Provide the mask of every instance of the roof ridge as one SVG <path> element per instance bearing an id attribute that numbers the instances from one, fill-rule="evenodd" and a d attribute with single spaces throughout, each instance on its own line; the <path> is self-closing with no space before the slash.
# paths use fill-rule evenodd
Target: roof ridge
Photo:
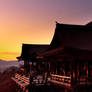
<path id="1" fill-rule="evenodd" d="M 28 44 L 24 43 L 21 45 L 44 45 L 42 46 L 47 45 L 51 45 L 49 44 Z"/>

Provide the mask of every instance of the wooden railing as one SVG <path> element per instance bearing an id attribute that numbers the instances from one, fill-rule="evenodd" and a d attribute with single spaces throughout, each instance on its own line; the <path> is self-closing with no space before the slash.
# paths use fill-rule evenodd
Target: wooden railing
<path id="1" fill-rule="evenodd" d="M 56 84 L 57 84 L 70 87 L 71 85 L 71 77 L 58 75 L 51 74 L 51 80 L 50 81 Z"/>
<path id="2" fill-rule="evenodd" d="M 29 77 L 27 77 L 23 75 L 23 76 L 19 74 L 16 73 L 15 76 L 15 78 L 27 84 L 29 84 Z"/>
<path id="3" fill-rule="evenodd" d="M 31 83 L 31 84 L 30 83 L 30 79 L 31 77 L 30 78 L 25 76 L 26 75 L 21 75 L 17 73 L 14 75 L 16 76 L 11 78 L 17 83 L 15 84 L 17 84 L 22 87 L 24 87 L 28 85 L 29 85 L 29 83 L 31 85 L 32 84 L 34 84 L 38 86 L 40 85 L 44 85 L 46 81 L 46 79 L 42 76 L 40 75 L 33 77 L 33 79 Z"/>
<path id="4" fill-rule="evenodd" d="M 92 85 L 92 78 L 88 77 L 81 77 L 77 79 L 77 83 L 81 85 Z"/>
<path id="5" fill-rule="evenodd" d="M 27 87 L 25 86 L 29 85 L 29 78 L 23 75 L 23 76 L 17 73 L 16 72 L 15 77 L 12 77 L 12 80 L 16 82 L 16 84 L 17 84 L 21 87 Z"/>

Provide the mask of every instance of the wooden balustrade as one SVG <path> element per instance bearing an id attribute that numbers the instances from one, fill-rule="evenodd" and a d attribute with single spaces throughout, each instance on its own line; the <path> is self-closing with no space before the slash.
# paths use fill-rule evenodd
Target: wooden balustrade
<path id="1" fill-rule="evenodd" d="M 29 84 L 29 78 L 24 76 L 25 75 L 21 76 L 21 75 L 16 73 L 15 76 L 15 78 L 27 84 Z"/>
<path id="2" fill-rule="evenodd" d="M 17 83 L 15 84 L 19 84 L 17 85 L 24 87 L 22 86 L 26 86 L 30 84 L 30 78 L 26 77 L 23 75 L 23 76 L 17 73 L 14 75 L 16 76 L 11 78 Z M 35 77 L 34 76 L 32 84 L 39 85 L 37 86 L 41 85 L 44 85 L 46 80 L 46 79 L 43 78 L 43 76 L 39 75 Z"/>
<path id="3" fill-rule="evenodd" d="M 61 85 L 70 87 L 71 85 L 71 77 L 58 75 L 51 74 L 51 82 Z"/>
<path id="4" fill-rule="evenodd" d="M 25 88 L 28 84 L 29 86 L 29 78 L 16 73 L 14 78 L 13 76 L 12 79 L 12 80 L 16 82 L 16 84 L 18 84 L 21 88 Z"/>
<path id="5" fill-rule="evenodd" d="M 92 78 L 90 77 L 81 77 L 77 79 L 77 84 L 84 85 L 92 85 Z"/>

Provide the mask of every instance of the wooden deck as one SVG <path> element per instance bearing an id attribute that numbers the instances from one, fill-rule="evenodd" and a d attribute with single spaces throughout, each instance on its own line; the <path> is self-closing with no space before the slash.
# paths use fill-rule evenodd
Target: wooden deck
<path id="1" fill-rule="evenodd" d="M 46 84 L 45 81 L 47 80 L 44 80 L 43 76 L 37 75 L 39 76 L 33 77 L 33 82 L 32 83 L 35 89 L 36 86 L 36 88 L 48 86 L 50 87 L 54 85 L 54 87 L 57 87 L 55 88 L 59 87 L 59 89 L 65 88 L 63 89 L 65 90 L 66 89 L 70 90 L 74 90 L 78 87 L 83 86 L 88 86 L 92 85 L 92 82 L 90 82 L 86 79 L 88 78 L 80 78 L 80 80 L 76 80 L 78 81 L 73 85 L 71 85 L 71 77 L 67 76 L 63 76 L 59 75 L 51 74 L 50 78 L 48 78 L 47 84 L 50 83 L 50 85 L 44 85 Z M 23 76 L 19 74 L 16 73 L 14 78 L 13 76 L 12 78 L 13 82 L 14 80 L 18 86 L 23 90 L 27 89 L 25 88 L 29 86 L 31 87 L 30 80 L 30 78 L 23 75 Z"/>
<path id="2" fill-rule="evenodd" d="M 31 84 L 30 82 L 30 78 L 25 76 L 26 75 L 21 75 L 17 73 L 16 73 L 14 77 L 11 78 L 20 88 L 25 89 L 27 86 L 32 84 L 36 86 L 40 86 L 45 85 L 46 80 L 44 80 L 43 76 L 37 75 L 39 76 L 33 77 L 33 80 Z"/>

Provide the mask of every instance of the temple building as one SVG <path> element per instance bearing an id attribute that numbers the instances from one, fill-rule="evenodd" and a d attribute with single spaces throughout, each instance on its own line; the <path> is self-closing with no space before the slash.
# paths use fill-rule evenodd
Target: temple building
<path id="1" fill-rule="evenodd" d="M 23 44 L 22 47 L 22 51 L 21 56 L 20 56 L 16 58 L 20 61 L 23 60 L 24 62 L 24 67 L 25 73 L 29 73 L 30 71 L 30 61 L 32 65 L 32 66 L 36 64 L 37 63 L 41 62 L 42 60 L 44 63 L 43 59 L 37 59 L 36 57 L 41 54 L 41 53 L 46 51 L 48 49 L 49 45 L 45 44 Z"/>
<path id="2" fill-rule="evenodd" d="M 92 39 L 92 28 L 91 23 L 90 23 L 86 25 L 75 25 L 61 24 L 57 23 L 56 26 L 55 33 L 51 43 L 49 47 L 49 50 L 45 52 L 39 56 L 40 58 L 40 56 L 47 59 L 47 60 L 50 64 L 50 70 L 49 68 L 51 75 L 51 82 L 55 84 L 62 85 L 65 87 L 72 89 L 77 85 L 92 85 Z"/>
<path id="3" fill-rule="evenodd" d="M 78 87 L 76 86 L 81 86 L 81 85 L 85 86 L 85 85 L 89 86 L 92 85 L 92 24 L 91 22 L 86 25 L 78 25 L 64 24 L 56 23 L 56 27 L 54 35 L 52 40 L 50 44 L 51 45 L 36 45 L 38 44 L 33 45 L 23 44 L 22 51 L 22 53 L 20 57 L 17 57 L 18 60 L 24 60 L 24 64 L 25 70 L 27 74 L 30 73 L 30 67 L 34 66 L 34 61 L 36 64 L 36 70 L 40 67 L 40 71 L 45 71 L 44 74 L 44 76 L 47 72 L 47 77 L 46 77 L 48 81 L 51 85 L 56 85 L 60 87 L 66 88 L 72 91 L 72 92 L 76 92 L 73 90 Z M 45 69 L 41 68 L 42 65 L 43 65 Z M 30 62 L 32 62 L 32 66 L 30 66 Z M 40 64 L 41 66 L 39 66 Z"/>

